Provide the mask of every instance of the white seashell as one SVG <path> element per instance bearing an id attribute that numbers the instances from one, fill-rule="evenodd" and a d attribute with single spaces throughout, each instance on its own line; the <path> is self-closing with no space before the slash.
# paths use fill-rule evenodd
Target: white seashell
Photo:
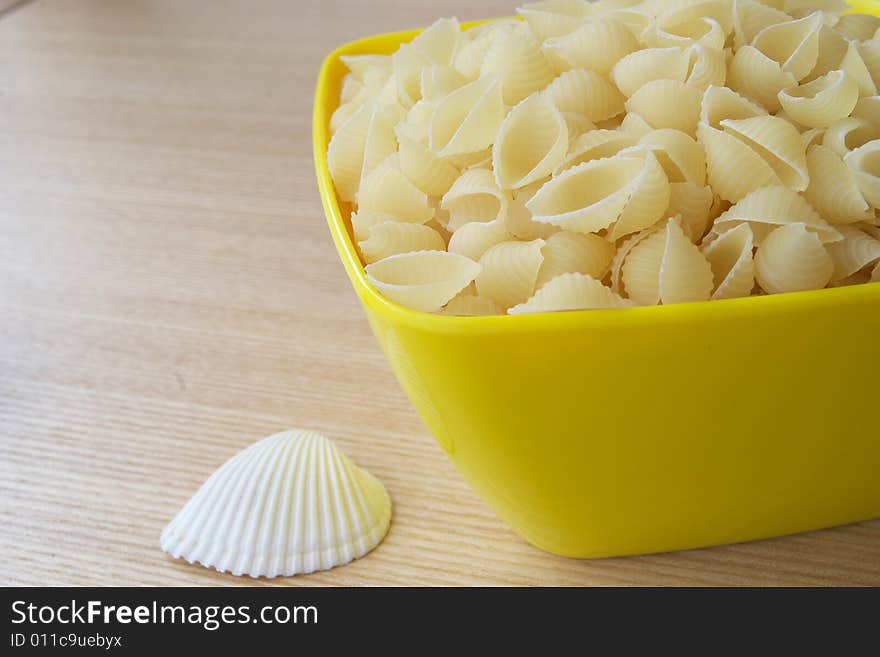
<path id="1" fill-rule="evenodd" d="M 579 68 L 592 70 L 606 76 L 621 58 L 639 48 L 639 43 L 630 30 L 620 22 L 611 19 L 599 18 L 587 18 L 579 28 L 566 35 L 547 39 L 542 46 L 549 61 L 560 71 Z"/>
<path id="2" fill-rule="evenodd" d="M 823 25 L 822 12 L 818 11 L 803 18 L 768 26 L 756 35 L 752 43 L 754 47 L 771 59 L 779 63 L 783 71 L 790 73 L 797 82 L 805 78 L 815 66 L 818 60 L 819 38 L 820 29 Z"/>
<path id="3" fill-rule="evenodd" d="M 776 111 L 779 107 L 779 102 L 777 96 L 780 90 L 796 85 L 797 81 L 793 75 L 783 70 L 781 65 L 756 48 L 748 45 L 739 49 L 734 56 L 730 64 L 727 81 L 730 88 L 756 101 L 771 111 Z"/>
<path id="4" fill-rule="evenodd" d="M 713 299 L 735 298 L 749 296 L 754 286 L 753 235 L 748 223 L 743 223 L 722 234 L 702 250 L 712 269 L 714 281 Z"/>
<path id="5" fill-rule="evenodd" d="M 476 286 L 479 295 L 490 299 L 504 309 L 526 301 L 534 292 L 539 271 L 543 261 L 542 249 L 545 240 L 537 239 L 530 242 L 509 241 L 496 244 L 484 253 L 480 260 L 481 270 L 476 278 Z"/>
<path id="6" fill-rule="evenodd" d="M 846 165 L 854 175 L 859 188 L 864 198 L 872 208 L 880 208 L 880 157 L 880 138 L 869 142 L 847 153 L 843 159 Z"/>
<path id="7" fill-rule="evenodd" d="M 670 183 L 670 201 L 665 213 L 670 216 L 680 215 L 682 229 L 692 242 L 699 243 L 708 228 L 710 220 L 710 212 L 714 199 L 710 186 L 700 186 L 688 181 L 679 183 Z"/>
<path id="8" fill-rule="evenodd" d="M 582 69 L 574 69 L 561 74 L 552 81 L 544 91 L 560 111 L 578 113 L 584 115 L 592 122 L 603 121 L 616 116 L 624 111 L 624 97 L 611 82 L 594 71 Z"/>
<path id="9" fill-rule="evenodd" d="M 802 125 L 809 127 L 826 127 L 850 115 L 859 98 L 859 89 L 855 80 L 843 71 L 835 70 L 810 82 L 791 89 L 784 89 L 778 93 L 779 102 L 787 115 Z"/>
<path id="10" fill-rule="evenodd" d="M 542 248 L 543 262 L 538 274 L 536 288 L 540 288 L 545 283 L 563 273 L 579 273 L 591 276 L 600 281 L 607 271 L 615 252 L 614 244 L 596 234 L 583 234 L 562 230 L 548 237 L 545 244 Z"/>
<path id="11" fill-rule="evenodd" d="M 829 221 L 836 224 L 846 224 L 866 220 L 872 213 L 858 186 L 855 177 L 838 154 L 826 147 L 818 144 L 810 147 L 807 154 L 810 183 L 803 195 L 819 213 Z"/>
<path id="12" fill-rule="evenodd" d="M 487 298 L 463 291 L 451 300 L 440 312 L 445 315 L 468 316 L 476 316 L 497 315 L 504 314 L 503 310 L 493 301 Z"/>
<path id="13" fill-rule="evenodd" d="M 689 55 L 685 49 L 678 47 L 669 48 L 649 48 L 636 51 L 624 57 L 616 63 L 612 71 L 612 79 L 625 96 L 630 97 L 647 82 L 659 79 L 669 79 L 685 82 L 688 76 L 689 64 Z"/>
<path id="14" fill-rule="evenodd" d="M 810 231 L 804 223 L 790 223 L 778 227 L 767 236 L 759 247 L 755 256 L 755 276 L 762 289 L 769 293 L 779 293 L 825 288 L 831 278 L 835 268 L 831 257 L 815 232 Z"/>
<path id="15" fill-rule="evenodd" d="M 645 84 L 626 101 L 625 107 L 628 112 L 635 112 L 654 128 L 672 128 L 694 136 L 700 115 L 703 90 L 676 80 L 652 80 Z"/>
<path id="16" fill-rule="evenodd" d="M 443 250 L 446 245 L 441 235 L 429 226 L 405 222 L 391 221 L 371 226 L 368 238 L 359 242 L 358 245 L 366 264 L 378 261 L 395 254 L 422 251 Z"/>
<path id="17" fill-rule="evenodd" d="M 733 0 L 734 46 L 738 49 L 750 43 L 759 32 L 765 28 L 775 24 L 790 21 L 792 17 L 780 10 L 762 3 L 755 0 Z"/>
<path id="18" fill-rule="evenodd" d="M 501 82 L 503 99 L 506 104 L 515 105 L 531 94 L 546 87 L 555 76 L 538 43 L 528 36 L 512 32 L 505 32 L 495 37 L 489 47 L 481 67 L 481 76 L 496 75 Z"/>
<path id="19" fill-rule="evenodd" d="M 378 545 L 388 531 L 391 517 L 391 501 L 382 483 L 368 472 L 357 467 L 331 442 L 319 433 L 302 430 L 289 430 L 263 439 L 230 459 L 209 478 L 163 531 L 160 542 L 162 549 L 175 557 L 237 575 L 256 577 L 288 576 L 332 568 L 362 557 Z"/>
<path id="20" fill-rule="evenodd" d="M 478 152 L 490 146 L 505 115 L 505 111 L 500 80 L 494 76 L 485 76 L 454 91 L 448 95 L 437 104 L 431 116 L 429 135 L 429 147 L 441 157 Z"/>
<path id="21" fill-rule="evenodd" d="M 527 301 L 507 310 L 510 315 L 553 311 L 631 307 L 635 305 L 632 301 L 622 298 L 590 275 L 578 273 L 564 273 L 553 278 L 544 285 Z"/>

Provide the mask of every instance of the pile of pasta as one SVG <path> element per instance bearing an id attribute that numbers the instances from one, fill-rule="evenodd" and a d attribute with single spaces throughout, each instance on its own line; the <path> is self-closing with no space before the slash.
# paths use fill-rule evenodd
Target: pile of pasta
<path id="1" fill-rule="evenodd" d="M 341 202 L 352 204 L 351 225 L 370 282 L 387 298 L 417 310 L 462 315 L 509 314 L 694 302 L 880 281 L 880 17 L 843 13 L 849 7 L 841 0 L 548 0 L 520 7 L 519 18 L 488 23 L 463 31 L 456 19 L 442 19 L 391 55 L 369 54 L 343 58 L 350 71 L 341 83 L 341 103 L 330 120 L 329 168 Z"/>

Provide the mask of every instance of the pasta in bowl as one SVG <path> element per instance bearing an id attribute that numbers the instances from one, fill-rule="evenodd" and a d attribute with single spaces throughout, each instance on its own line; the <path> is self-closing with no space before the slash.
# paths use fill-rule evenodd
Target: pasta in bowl
<path id="1" fill-rule="evenodd" d="M 880 258 L 873 201 L 875 100 L 869 84 L 874 20 L 839 17 L 840 6 L 826 1 L 764 4 L 752 0 L 612 4 L 553 1 L 524 6 L 521 21 L 503 20 L 462 28 L 453 20 L 440 21 L 426 31 L 384 35 L 346 45 L 325 60 L 316 97 L 314 146 L 317 171 L 331 233 L 376 335 L 407 395 L 462 473 L 503 519 L 531 542 L 562 555 L 595 556 L 665 550 L 768 536 L 880 515 L 880 487 L 872 474 L 880 463 L 868 373 L 880 364 L 880 354 L 868 341 L 850 340 L 848 326 L 870 335 L 880 330 L 880 286 L 868 284 Z"/>

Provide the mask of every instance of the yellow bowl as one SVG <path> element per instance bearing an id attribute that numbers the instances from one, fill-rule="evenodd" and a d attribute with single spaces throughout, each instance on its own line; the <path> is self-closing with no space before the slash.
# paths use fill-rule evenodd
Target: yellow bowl
<path id="1" fill-rule="evenodd" d="M 413 311 L 386 300 L 367 281 L 327 168 L 328 119 L 337 106 L 345 54 L 390 53 L 419 31 L 379 35 L 347 44 L 327 56 L 321 71 L 315 100 L 313 146 L 318 181 L 330 230 L 343 263 L 375 333 L 404 391 L 463 476 L 504 521 L 535 546 L 565 556 L 594 557 L 654 552 L 749 540 L 868 519 L 880 515 L 880 284 L 673 306 L 490 317 L 451 317 Z"/>

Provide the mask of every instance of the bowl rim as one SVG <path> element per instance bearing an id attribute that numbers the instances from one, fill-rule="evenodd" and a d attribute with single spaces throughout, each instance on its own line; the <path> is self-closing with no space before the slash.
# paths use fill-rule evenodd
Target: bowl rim
<path id="1" fill-rule="evenodd" d="M 880 311 L 880 283 L 868 283 L 815 290 L 676 304 L 613 309 L 591 309 L 511 315 L 455 316 L 414 310 L 389 300 L 370 284 L 345 221 L 327 163 L 327 148 L 330 140 L 329 121 L 333 111 L 338 107 L 338 72 L 344 65 L 341 56 L 361 54 L 388 54 L 423 31 L 423 28 L 373 35 L 348 42 L 333 50 L 323 61 L 318 78 L 313 109 L 313 155 L 317 180 L 327 222 L 339 256 L 357 294 L 364 305 L 394 322 L 435 332 L 450 333 L 493 333 L 515 331 L 562 331 L 593 326 L 657 325 L 666 323 L 727 321 L 744 315 L 753 317 L 837 307 L 852 304 L 877 304 Z M 856 0 L 852 5 L 866 13 L 878 14 L 877 0 Z M 462 30 L 493 21 L 515 18 L 509 16 L 462 23 Z"/>

